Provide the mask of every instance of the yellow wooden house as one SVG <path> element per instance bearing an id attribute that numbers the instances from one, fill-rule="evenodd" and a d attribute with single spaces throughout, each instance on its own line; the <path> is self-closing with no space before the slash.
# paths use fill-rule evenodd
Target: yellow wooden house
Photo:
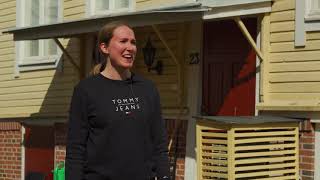
<path id="1" fill-rule="evenodd" d="M 133 71 L 155 82 L 160 93 L 163 117 L 166 121 L 169 138 L 170 158 L 173 174 L 177 179 L 197 180 L 197 166 L 201 166 L 196 160 L 196 120 L 193 116 L 253 116 L 268 115 L 301 119 L 300 128 L 300 178 L 305 179 L 320 179 L 320 142 L 320 72 L 320 0 L 314 0 L 89 0 L 0 0 L 0 179 L 27 179 L 34 171 L 52 178 L 51 170 L 65 158 L 65 148 L 69 105 L 74 86 L 82 79 L 90 75 L 91 69 L 99 59 L 96 44 L 97 31 L 106 23 L 117 20 L 125 21 L 133 27 L 136 33 L 138 52 Z M 149 71 L 145 64 L 142 51 L 149 39 L 156 49 L 156 58 L 153 66 L 161 62 L 163 66 L 160 74 L 154 70 Z"/>

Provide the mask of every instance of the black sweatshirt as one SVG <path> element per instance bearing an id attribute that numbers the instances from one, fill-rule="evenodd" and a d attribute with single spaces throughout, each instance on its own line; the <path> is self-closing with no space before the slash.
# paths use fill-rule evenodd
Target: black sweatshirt
<path id="1" fill-rule="evenodd" d="M 74 89 L 70 109 L 70 116 L 67 142 L 66 163 L 66 180 L 143 180 L 155 176 L 160 177 L 169 176 L 168 152 L 167 147 L 167 136 L 163 119 L 161 117 L 161 110 L 158 92 L 152 82 L 134 74 L 130 79 L 124 80 L 111 80 L 99 74 L 81 81 Z"/>

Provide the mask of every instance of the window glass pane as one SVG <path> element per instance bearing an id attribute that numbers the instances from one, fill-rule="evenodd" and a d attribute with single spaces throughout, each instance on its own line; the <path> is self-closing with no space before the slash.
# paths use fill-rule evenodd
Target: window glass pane
<path id="1" fill-rule="evenodd" d="M 39 56 L 39 42 L 38 40 L 34 40 L 32 41 L 26 41 L 25 44 L 25 56 L 28 57 L 35 56 Z"/>
<path id="2" fill-rule="evenodd" d="M 115 0 L 115 9 L 126 8 L 130 7 L 129 6 L 129 0 Z"/>
<path id="3" fill-rule="evenodd" d="M 320 8 L 320 0 L 312 0 L 311 3 L 312 1 L 311 6 L 311 10 L 314 10 L 312 11 L 317 10 Z"/>
<path id="4" fill-rule="evenodd" d="M 55 42 L 53 42 L 55 41 L 51 39 L 49 40 L 45 40 L 44 43 L 45 46 L 44 50 L 45 50 L 44 54 L 45 56 L 50 55 L 56 55 L 57 53 L 57 46 Z"/>
<path id="5" fill-rule="evenodd" d="M 46 2 L 45 19 L 45 23 L 54 23 L 58 21 L 58 0 L 47 0 Z"/>
<path id="6" fill-rule="evenodd" d="M 25 26 L 30 26 L 39 25 L 40 23 L 40 16 L 39 12 L 40 12 L 39 6 L 40 0 L 26 0 L 26 5 L 25 12 L 26 10 L 25 19 Z"/>
<path id="7" fill-rule="evenodd" d="M 109 10 L 109 0 L 96 0 L 95 9 L 97 11 L 105 10 Z"/>

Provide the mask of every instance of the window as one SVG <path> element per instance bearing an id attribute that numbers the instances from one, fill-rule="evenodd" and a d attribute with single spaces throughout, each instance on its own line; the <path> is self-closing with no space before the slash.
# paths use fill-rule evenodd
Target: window
<path id="1" fill-rule="evenodd" d="M 38 70 L 40 65 L 41 66 L 48 68 L 48 64 L 55 68 L 55 66 L 59 57 L 60 51 L 52 38 L 47 40 L 42 40 L 22 41 L 17 43 L 17 61 L 19 70 L 32 70 L 36 67 Z M 22 27 L 35 26 L 54 23 L 60 21 L 61 17 L 60 9 L 61 5 L 61 0 L 17 0 L 17 27 Z"/>
<path id="2" fill-rule="evenodd" d="M 90 15 L 88 16 L 96 15 L 109 14 L 115 12 L 119 12 L 131 10 L 133 6 L 134 2 L 133 1 L 135 0 L 87 0 L 87 5 L 89 9 L 88 14 Z"/>
<path id="3" fill-rule="evenodd" d="M 306 3 L 307 1 L 306 8 L 306 20 L 320 20 L 320 0 L 307 0 Z"/>

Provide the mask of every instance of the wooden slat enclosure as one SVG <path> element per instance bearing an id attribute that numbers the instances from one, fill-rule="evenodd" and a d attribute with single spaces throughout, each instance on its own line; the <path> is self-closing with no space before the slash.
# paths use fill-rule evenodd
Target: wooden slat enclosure
<path id="1" fill-rule="evenodd" d="M 199 119 L 197 122 L 197 153 L 198 175 L 198 180 L 214 179 L 237 180 L 242 180 L 259 179 L 257 180 L 274 179 L 281 180 L 288 179 L 297 180 L 299 176 L 299 148 L 298 143 L 299 138 L 298 123 L 288 122 L 277 122 L 258 124 L 228 124 L 210 120 Z"/>

